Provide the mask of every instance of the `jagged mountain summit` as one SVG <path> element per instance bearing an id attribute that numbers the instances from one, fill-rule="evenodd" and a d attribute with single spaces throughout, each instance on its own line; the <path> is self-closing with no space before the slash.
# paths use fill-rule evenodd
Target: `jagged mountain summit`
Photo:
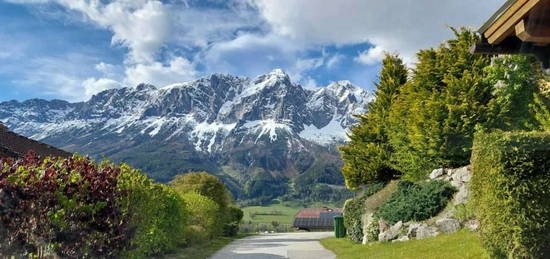
<path id="1" fill-rule="evenodd" d="M 292 82 L 288 75 L 279 68 L 253 79 L 229 75 L 217 74 L 190 82 L 174 84 L 160 88 L 146 84 L 131 87 L 106 90 L 95 95 L 87 102 L 73 103 L 57 100 L 50 101 L 35 99 L 22 102 L 12 101 L 0 103 L 0 120 L 12 130 L 23 135 L 72 151 L 99 157 L 104 155 L 116 161 L 125 161 L 150 173 L 156 180 L 167 181 L 175 174 L 192 170 L 206 170 L 216 173 L 232 186 L 237 196 L 244 195 L 254 197 L 247 188 L 258 179 L 279 183 L 285 182 L 305 173 L 315 165 L 319 168 L 318 163 L 339 165 L 334 146 L 347 140 L 346 132 L 356 121 L 353 115 L 362 113 L 372 95 L 346 81 L 335 82 L 324 88 L 310 90 Z M 325 155 L 324 161 L 317 161 Z"/>

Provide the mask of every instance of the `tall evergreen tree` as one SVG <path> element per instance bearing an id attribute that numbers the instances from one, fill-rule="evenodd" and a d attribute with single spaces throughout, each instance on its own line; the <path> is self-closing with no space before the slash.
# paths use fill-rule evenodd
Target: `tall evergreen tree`
<path id="1" fill-rule="evenodd" d="M 376 85 L 375 100 L 368 105 L 366 114 L 359 115 L 360 123 L 352 128 L 349 136 L 351 140 L 347 145 L 340 148 L 341 153 L 344 164 L 342 171 L 345 179 L 346 186 L 350 189 L 355 189 L 362 185 L 392 178 L 397 172 L 389 166 L 389 162 L 392 149 L 388 143 L 387 126 L 387 121 L 391 106 L 399 93 L 401 87 L 407 82 L 407 69 L 400 58 L 395 55 L 386 54 L 383 61 L 383 65 L 379 81 Z"/>
<path id="2" fill-rule="evenodd" d="M 456 38 L 448 41 L 436 49 L 423 50 L 418 53 L 418 61 L 410 82 L 403 88 L 399 97 L 392 106 L 389 118 L 389 141 L 394 150 L 392 157 L 392 167 L 405 173 L 405 178 L 411 180 L 418 180 L 424 178 L 430 170 L 440 167 L 454 167 L 468 164 L 475 128 L 478 123 L 486 121 L 488 103 L 491 98 L 491 88 L 484 79 L 485 75 L 484 68 L 490 64 L 490 57 L 482 55 L 472 55 L 469 51 L 470 46 L 480 38 L 474 33 L 463 29 L 454 31 Z"/>

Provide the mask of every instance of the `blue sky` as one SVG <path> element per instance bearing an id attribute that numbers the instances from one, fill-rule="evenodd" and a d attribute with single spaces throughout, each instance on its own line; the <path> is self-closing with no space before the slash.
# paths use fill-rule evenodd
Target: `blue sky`
<path id="1" fill-rule="evenodd" d="M 346 80 L 372 91 L 384 52 L 399 53 L 409 65 L 414 66 L 414 54 L 418 49 L 436 46 L 451 35 L 448 26 L 465 26 L 476 28 L 502 4 L 503 0 L 450 0 L 446 1 L 434 0 L 189 0 L 0 0 L 0 101 L 39 98 L 78 101 L 86 100 L 92 95 L 105 89 L 135 85 L 143 81 L 161 87 L 167 84 L 191 80 L 213 73 L 225 73 L 253 77 L 276 68 L 283 68 L 294 81 L 309 87 L 325 86 L 332 81 Z"/>

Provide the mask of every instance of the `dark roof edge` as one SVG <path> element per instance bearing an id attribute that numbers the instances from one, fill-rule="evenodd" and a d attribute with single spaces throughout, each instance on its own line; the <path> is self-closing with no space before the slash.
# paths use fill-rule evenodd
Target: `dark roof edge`
<path id="1" fill-rule="evenodd" d="M 483 24 L 479 29 L 478 32 L 482 34 L 484 34 L 490 26 L 494 24 L 496 20 L 502 16 L 514 3 L 518 1 L 519 0 L 509 0 L 505 2 L 503 6 L 499 8 L 497 12 L 490 17 L 488 21 Z"/>

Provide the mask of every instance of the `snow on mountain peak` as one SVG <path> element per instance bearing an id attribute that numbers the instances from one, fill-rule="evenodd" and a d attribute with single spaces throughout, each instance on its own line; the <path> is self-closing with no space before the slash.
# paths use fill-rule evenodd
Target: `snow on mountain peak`
<path id="1" fill-rule="evenodd" d="M 65 143 L 90 143 L 96 139 L 117 137 L 130 140 L 157 139 L 161 141 L 182 141 L 187 142 L 199 152 L 209 153 L 222 152 L 226 146 L 237 145 L 245 139 L 256 143 L 261 141 L 276 142 L 283 141 L 297 143 L 308 141 L 321 145 L 329 145 L 346 140 L 346 131 L 356 120 L 352 115 L 362 112 L 371 96 L 362 89 L 354 86 L 348 81 L 335 82 L 324 88 L 309 90 L 292 83 L 288 75 L 282 69 L 276 69 L 267 74 L 259 76 L 254 80 L 230 75 L 216 74 L 197 80 L 169 85 L 160 89 L 148 84 L 141 84 L 133 88 L 123 88 L 107 90 L 95 95 L 87 102 L 75 103 L 39 100 L 23 102 L 8 102 L 0 103 L 0 121 L 13 130 L 27 136 L 33 136 L 38 139 L 55 138 L 64 139 Z M 237 144 L 228 144 L 232 139 L 238 139 Z"/>

